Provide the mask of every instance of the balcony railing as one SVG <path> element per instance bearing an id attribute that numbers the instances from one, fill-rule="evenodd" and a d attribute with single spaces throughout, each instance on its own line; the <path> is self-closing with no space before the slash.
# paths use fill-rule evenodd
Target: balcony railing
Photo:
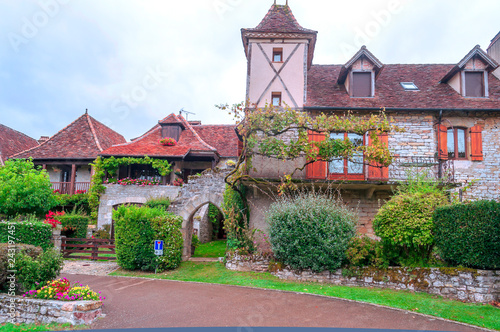
<path id="1" fill-rule="evenodd" d="M 399 156 L 394 158 L 393 162 L 389 167 L 389 177 L 390 181 L 406 181 L 410 176 L 415 177 L 415 175 L 424 175 L 433 178 L 442 183 L 451 183 L 455 182 L 454 160 L 438 160 L 434 157 L 422 156 Z"/>
<path id="2" fill-rule="evenodd" d="M 74 185 L 74 192 L 71 192 L 71 182 L 52 182 L 52 190 L 56 191 L 61 194 L 72 194 L 83 191 L 88 192 L 88 191 L 90 187 L 90 182 L 75 182 Z"/>

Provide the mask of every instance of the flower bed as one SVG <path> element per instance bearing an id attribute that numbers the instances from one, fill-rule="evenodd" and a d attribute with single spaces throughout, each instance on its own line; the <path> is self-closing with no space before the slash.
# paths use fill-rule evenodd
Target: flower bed
<path id="1" fill-rule="evenodd" d="M 82 300 L 101 301 L 106 298 L 99 295 L 101 292 L 97 293 L 89 289 L 89 286 L 84 286 L 81 284 L 76 283 L 72 288 L 69 281 L 66 277 L 61 279 L 50 281 L 44 286 L 39 289 L 31 290 L 22 295 L 25 297 L 31 297 L 41 299 L 48 299 L 62 301 L 78 301 Z"/>

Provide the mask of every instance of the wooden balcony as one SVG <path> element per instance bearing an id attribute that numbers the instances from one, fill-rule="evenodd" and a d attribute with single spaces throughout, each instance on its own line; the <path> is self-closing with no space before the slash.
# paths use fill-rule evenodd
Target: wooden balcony
<path id="1" fill-rule="evenodd" d="M 88 191 L 90 187 L 90 182 L 75 182 L 73 187 L 71 182 L 52 182 L 52 190 L 59 192 L 61 194 L 67 194 L 71 195 L 82 191 L 88 192 Z"/>

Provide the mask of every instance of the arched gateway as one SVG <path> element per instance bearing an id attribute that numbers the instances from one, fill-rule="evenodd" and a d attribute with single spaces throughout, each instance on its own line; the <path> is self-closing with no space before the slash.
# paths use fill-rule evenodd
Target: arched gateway
<path id="1" fill-rule="evenodd" d="M 213 203 L 220 211 L 223 200 L 223 195 L 225 188 L 224 178 L 229 172 L 224 170 L 207 170 L 200 175 L 190 177 L 189 183 L 184 185 L 180 190 L 178 198 L 171 203 L 169 210 L 175 214 L 183 217 L 182 232 L 184 241 L 183 256 L 183 260 L 187 260 L 191 255 L 191 239 L 193 231 L 193 217 L 196 211 L 202 206 L 208 203 Z"/>

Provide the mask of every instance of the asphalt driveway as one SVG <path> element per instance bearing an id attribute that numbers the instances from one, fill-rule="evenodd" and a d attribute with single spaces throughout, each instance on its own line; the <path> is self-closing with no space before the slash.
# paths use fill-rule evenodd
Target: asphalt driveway
<path id="1" fill-rule="evenodd" d="M 482 331 L 481 329 L 398 310 L 385 308 L 372 305 L 311 295 L 219 285 L 192 283 L 163 280 L 67 274 L 62 274 L 63 277 L 89 285 L 93 290 L 101 291 L 106 298 L 103 309 L 106 317 L 95 322 L 91 327 L 95 329 L 126 328 L 187 327 L 269 326 L 296 327 L 323 327 L 422 330 L 467 331 Z"/>

